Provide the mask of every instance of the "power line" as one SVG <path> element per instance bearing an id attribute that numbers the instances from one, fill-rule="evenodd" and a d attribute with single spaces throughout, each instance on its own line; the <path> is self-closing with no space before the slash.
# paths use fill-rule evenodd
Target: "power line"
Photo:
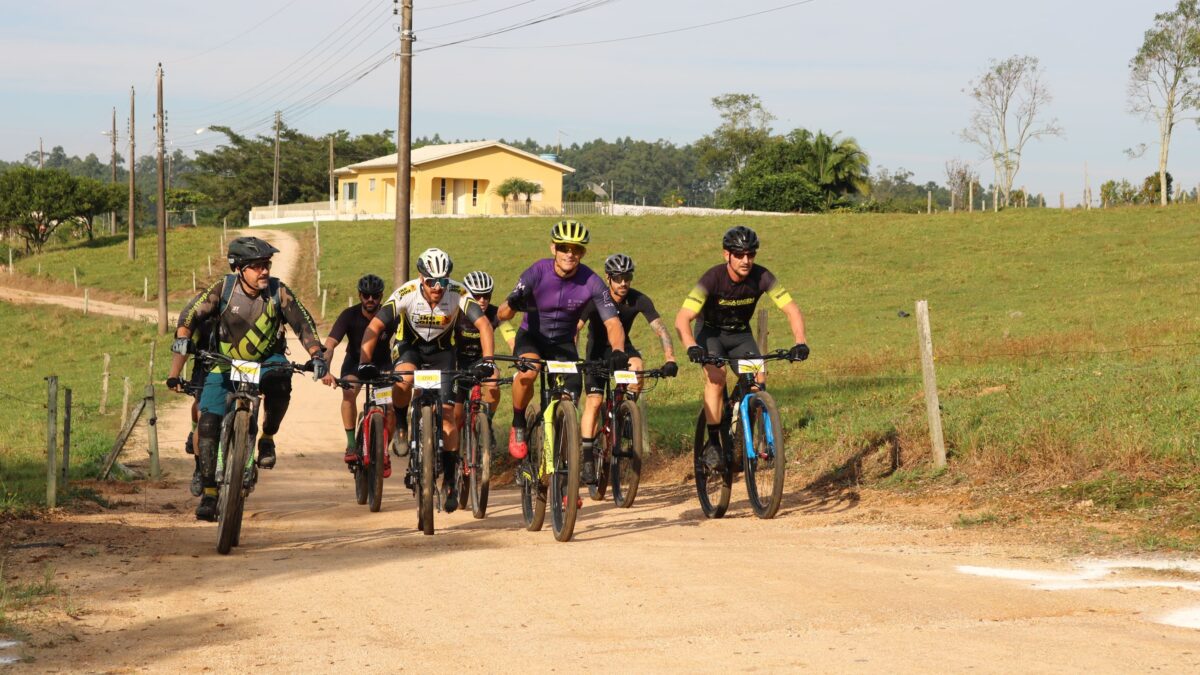
<path id="1" fill-rule="evenodd" d="M 169 62 L 172 65 L 183 63 L 202 56 L 206 55 L 224 47 L 258 28 L 300 0 L 290 0 L 274 12 L 270 14 L 260 21 L 241 32 L 226 40 L 206 50 Z"/>
<path id="2" fill-rule="evenodd" d="M 534 2 L 538 0 L 524 0 L 518 3 L 483 13 L 460 19 L 432 26 L 422 28 L 422 31 L 430 31 L 442 28 L 448 26 L 463 23 L 495 14 L 513 9 L 517 7 Z"/>
<path id="3" fill-rule="evenodd" d="M 415 54 L 457 45 L 506 33 L 595 9 L 615 2 L 618 0 L 587 0 L 582 2 L 578 2 L 563 9 L 559 10 L 482 33 L 440 44 L 434 44 L 427 48 L 414 51 Z"/>

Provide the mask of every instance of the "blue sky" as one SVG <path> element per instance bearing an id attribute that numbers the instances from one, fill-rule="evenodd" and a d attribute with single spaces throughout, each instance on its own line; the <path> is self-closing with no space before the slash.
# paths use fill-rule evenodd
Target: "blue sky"
<path id="1" fill-rule="evenodd" d="M 776 116 L 777 132 L 801 126 L 854 136 L 870 155 L 873 166 L 910 169 L 919 181 L 944 181 L 944 163 L 953 157 L 979 161 L 979 151 L 957 137 L 969 118 L 971 102 L 963 90 L 994 59 L 1022 53 L 1040 58 L 1055 98 L 1049 109 L 1067 135 L 1029 145 L 1017 183 L 1046 194 L 1055 205 L 1060 191 L 1077 203 L 1087 162 L 1095 193 L 1105 178 L 1140 179 L 1156 170 L 1156 152 L 1131 161 L 1122 150 L 1157 140 L 1154 125 L 1126 112 L 1127 67 L 1154 15 L 1174 5 L 1168 0 L 1009 0 L 998 13 L 994 2 L 929 0 L 889 1 L 816 0 L 790 9 L 692 31 L 598 45 L 554 48 L 547 45 L 610 39 L 698 24 L 787 4 L 787 0 L 614 0 L 589 11 L 493 37 L 421 53 L 415 59 L 413 133 L 469 138 L 528 137 L 553 143 L 561 132 L 566 143 L 621 136 L 689 143 L 714 128 L 718 121 L 709 100 L 725 92 L 756 93 Z M 357 133 L 396 128 L 397 64 L 392 60 L 317 107 L 296 107 L 323 85 L 388 52 L 397 42 L 390 0 L 210 0 L 199 2 L 124 0 L 114 3 L 48 0 L 31 3 L 6 0 L 0 34 L 0 158 L 14 160 L 36 149 L 39 137 L 74 154 L 107 156 L 111 109 L 117 107 L 119 132 L 124 138 L 129 86 L 137 86 L 139 155 L 152 149 L 153 79 L 156 62 L 164 62 L 169 136 L 181 149 L 212 148 L 222 137 L 194 130 L 215 122 L 266 134 L 273 109 L 282 108 L 289 123 L 315 135 L 341 128 Z M 579 3 L 575 0 L 414 0 L 418 51 Z M 1190 121 L 1177 128 L 1170 167 L 1177 182 L 1191 187 L 1200 182 L 1200 133 Z M 978 161 L 985 183 L 992 169 Z"/>

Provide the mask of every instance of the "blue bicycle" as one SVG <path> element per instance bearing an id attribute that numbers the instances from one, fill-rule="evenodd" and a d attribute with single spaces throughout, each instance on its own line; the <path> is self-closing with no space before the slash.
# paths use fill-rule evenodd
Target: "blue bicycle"
<path id="1" fill-rule="evenodd" d="M 694 474 L 699 502 L 706 518 L 722 518 L 728 509 L 734 475 L 744 469 L 746 487 L 750 503 L 756 516 L 765 519 L 774 518 L 781 504 L 786 466 L 782 425 L 777 405 L 766 389 L 765 383 L 756 382 L 757 375 L 764 370 L 764 362 L 774 360 L 789 360 L 787 350 L 780 350 L 764 355 L 752 355 L 733 358 L 706 356 L 701 363 L 721 367 L 732 363 L 739 379 L 732 390 L 726 394 L 721 421 L 722 462 L 720 467 L 710 467 L 703 459 L 707 438 L 707 422 L 702 408 L 698 417 L 694 441 Z"/>

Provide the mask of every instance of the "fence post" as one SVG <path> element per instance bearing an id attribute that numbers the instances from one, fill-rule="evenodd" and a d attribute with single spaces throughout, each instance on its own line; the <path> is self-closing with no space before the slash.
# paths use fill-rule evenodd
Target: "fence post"
<path id="1" fill-rule="evenodd" d="M 161 481 L 161 473 L 156 422 L 157 422 L 155 404 L 155 390 L 153 384 L 148 384 L 145 389 L 145 400 L 148 413 L 147 422 L 147 436 L 150 460 L 150 478 L 154 481 Z"/>
<path id="2" fill-rule="evenodd" d="M 73 273 L 73 284 L 75 289 L 78 289 L 78 280 L 77 267 L 73 267 L 72 269 Z"/>
<path id="3" fill-rule="evenodd" d="M 316 272 L 316 290 L 319 295 L 321 291 L 321 271 L 318 269 Z"/>
<path id="4" fill-rule="evenodd" d="M 927 189 L 927 214 L 932 214 L 932 191 Z"/>
<path id="5" fill-rule="evenodd" d="M 192 274 L 192 292 L 195 293 L 197 292 L 197 282 L 196 273 L 193 269 Z"/>
<path id="6" fill-rule="evenodd" d="M 123 379 L 123 400 L 122 409 L 121 428 L 125 427 L 128 419 L 129 411 L 129 400 L 131 391 L 129 378 L 126 375 Z"/>
<path id="7" fill-rule="evenodd" d="M 973 212 L 974 208 L 974 203 L 973 199 L 974 193 L 974 182 L 973 180 L 969 183 L 968 196 L 968 213 Z"/>
<path id="8" fill-rule="evenodd" d="M 65 388 L 64 413 L 63 440 L 61 475 L 61 481 L 64 488 L 68 486 L 69 478 L 70 450 L 71 434 L 72 408 L 72 388 Z"/>
<path id="9" fill-rule="evenodd" d="M 157 342 L 156 340 L 152 340 L 150 348 L 150 352 L 148 368 L 148 383 L 153 384 L 155 379 L 154 375 L 155 357 Z"/>
<path id="10" fill-rule="evenodd" d="M 936 382 L 928 307 L 927 300 L 918 300 L 916 304 L 919 344 L 923 378 L 923 382 L 935 468 L 945 468 L 946 457 L 940 409 L 940 405 Z"/>
<path id="11" fill-rule="evenodd" d="M 144 302 L 148 302 L 148 277 L 144 277 L 143 294 L 143 298 Z"/>
<path id="12" fill-rule="evenodd" d="M 211 278 L 212 276 L 212 266 L 211 255 L 207 255 L 207 261 L 208 277 Z"/>
<path id="13" fill-rule="evenodd" d="M 323 321 L 325 318 L 326 310 L 327 294 L 328 288 L 322 289 L 321 296 L 321 317 Z"/>
<path id="14" fill-rule="evenodd" d="M 88 314 L 89 310 L 89 289 L 85 288 L 84 290 L 83 307 L 83 314 Z"/>
<path id="15" fill-rule="evenodd" d="M 51 375 L 45 378 L 48 383 L 47 416 L 47 474 L 46 497 L 47 508 L 53 509 L 56 505 L 57 485 L 57 472 L 56 468 L 57 450 L 57 391 L 58 381 L 56 376 Z"/>
<path id="16" fill-rule="evenodd" d="M 321 253 L 319 224 L 315 209 L 313 212 L 313 220 L 315 244 L 315 256 L 319 259 Z"/>
<path id="17" fill-rule="evenodd" d="M 110 354 L 106 353 L 104 355 L 101 389 L 101 396 L 99 406 L 99 413 L 102 415 L 106 414 L 110 375 L 109 370 L 111 359 Z"/>

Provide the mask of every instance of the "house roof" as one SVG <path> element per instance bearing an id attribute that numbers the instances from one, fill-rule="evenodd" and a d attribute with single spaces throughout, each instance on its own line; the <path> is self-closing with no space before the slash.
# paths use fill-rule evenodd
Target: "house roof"
<path id="1" fill-rule="evenodd" d="M 565 173 L 575 173 L 574 169 L 563 164 L 546 159 L 495 140 L 480 141 L 422 146 L 411 151 L 411 163 L 413 167 L 490 147 L 498 147 L 536 162 L 556 168 Z M 335 175 L 351 175 L 367 169 L 397 167 L 398 153 L 387 155 L 342 167 L 334 171 Z"/>

